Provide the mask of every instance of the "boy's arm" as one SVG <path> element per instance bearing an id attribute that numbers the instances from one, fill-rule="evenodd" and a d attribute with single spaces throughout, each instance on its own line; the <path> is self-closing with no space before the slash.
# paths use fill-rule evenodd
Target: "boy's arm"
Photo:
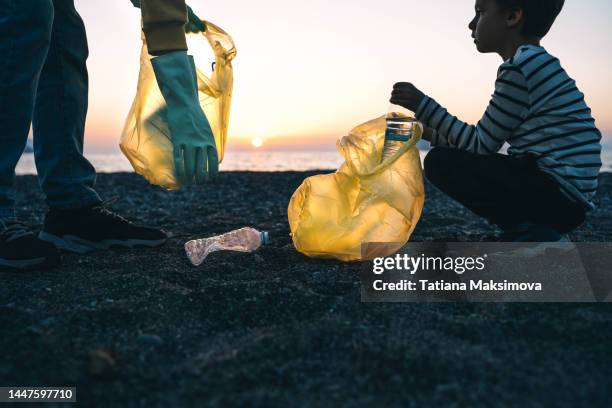
<path id="1" fill-rule="evenodd" d="M 480 121 L 475 125 L 469 125 L 450 114 L 432 98 L 426 96 L 422 97 L 415 111 L 416 118 L 425 125 L 434 129 L 430 142 L 434 146 L 451 147 L 479 154 L 494 154 L 502 147 L 505 141 L 525 119 L 528 115 L 530 106 L 529 94 L 526 80 L 519 67 L 509 64 L 503 64 L 499 71 L 494 94 L 488 107 Z"/>

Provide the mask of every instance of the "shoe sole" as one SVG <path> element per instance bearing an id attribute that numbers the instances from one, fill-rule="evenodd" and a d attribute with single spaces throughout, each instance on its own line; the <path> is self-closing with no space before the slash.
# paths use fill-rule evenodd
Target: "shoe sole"
<path id="1" fill-rule="evenodd" d="M 0 272 L 14 272 L 29 271 L 44 268 L 52 268 L 61 265 L 61 259 L 58 255 L 57 257 L 43 257 L 30 259 L 14 260 L 0 258 Z"/>
<path id="2" fill-rule="evenodd" d="M 114 247 L 132 248 L 139 247 L 149 247 L 151 248 L 163 245 L 168 239 L 156 240 L 139 240 L 135 239 L 123 240 L 105 240 L 97 242 L 90 241 L 76 236 L 66 235 L 61 237 L 42 231 L 39 235 L 39 239 L 40 239 L 53 244 L 60 249 L 80 254 L 85 254 L 97 251 L 101 251 L 110 249 Z"/>
<path id="3" fill-rule="evenodd" d="M 531 247 L 520 248 L 506 252 L 495 252 L 490 255 L 495 255 L 517 257 L 532 258 L 544 255 L 547 250 L 557 250 L 567 252 L 577 249 L 571 241 L 560 241 L 558 242 L 548 242 L 536 243 Z"/>

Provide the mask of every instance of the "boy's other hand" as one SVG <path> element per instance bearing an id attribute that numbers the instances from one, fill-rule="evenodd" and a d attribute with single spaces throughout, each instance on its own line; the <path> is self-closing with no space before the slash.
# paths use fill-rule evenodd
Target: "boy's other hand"
<path id="1" fill-rule="evenodd" d="M 394 104 L 399 105 L 412 111 L 412 112 L 416 112 L 419 106 L 425 95 L 411 83 L 403 82 L 399 82 L 394 85 L 390 102 Z"/>

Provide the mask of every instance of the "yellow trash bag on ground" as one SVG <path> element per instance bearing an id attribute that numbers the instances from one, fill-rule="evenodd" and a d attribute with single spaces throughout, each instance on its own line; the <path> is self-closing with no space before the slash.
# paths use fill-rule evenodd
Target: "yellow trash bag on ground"
<path id="1" fill-rule="evenodd" d="M 416 123 L 413 137 L 394 154 L 381 163 L 386 127 L 385 116 L 356 127 L 346 136 L 337 142 L 337 148 L 346 161 L 334 174 L 319 175 L 307 178 L 292 196 L 288 209 L 288 217 L 294 246 L 299 252 L 312 257 L 334 258 L 344 261 L 362 260 L 391 255 L 401 248 L 408 240 L 419 220 L 424 203 L 424 185 L 419 154 L 416 144 L 422 135 L 422 125 Z M 385 243 L 385 245 L 366 245 L 369 243 Z"/>
<path id="2" fill-rule="evenodd" d="M 175 177 L 173 159 L 173 148 L 166 118 L 166 103 L 158 87 L 144 38 L 140 59 L 140 71 L 136 95 L 125 124 L 120 143 L 120 148 L 130 162 L 136 172 L 152 183 L 173 190 L 182 187 Z M 232 60 L 237 53 L 232 39 L 224 30 L 205 20 L 206 32 L 186 35 L 191 36 L 200 36 L 208 42 L 215 55 L 215 62 L 213 74 L 209 77 L 196 67 L 200 103 L 213 131 L 220 163 L 223 158 L 227 137 L 233 82 Z"/>

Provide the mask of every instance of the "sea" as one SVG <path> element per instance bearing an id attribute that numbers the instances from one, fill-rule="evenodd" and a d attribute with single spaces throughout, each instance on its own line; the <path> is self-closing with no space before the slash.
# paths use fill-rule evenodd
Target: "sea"
<path id="1" fill-rule="evenodd" d="M 266 151 L 262 150 L 244 151 L 234 151 L 228 150 L 220 167 L 220 171 L 256 171 L 260 172 L 301 171 L 336 169 L 343 163 L 343 159 L 336 150 L 288 151 Z M 126 172 L 132 172 L 133 170 L 129 162 L 121 152 L 114 153 L 91 153 L 85 155 L 99 173 Z M 21 175 L 36 174 L 36 169 L 33 154 L 29 153 L 24 153 L 17 165 L 16 174 Z M 602 172 L 612 172 L 612 145 L 604 145 L 602 156 L 603 165 Z M 427 151 L 421 150 L 421 160 L 425 157 Z"/>

